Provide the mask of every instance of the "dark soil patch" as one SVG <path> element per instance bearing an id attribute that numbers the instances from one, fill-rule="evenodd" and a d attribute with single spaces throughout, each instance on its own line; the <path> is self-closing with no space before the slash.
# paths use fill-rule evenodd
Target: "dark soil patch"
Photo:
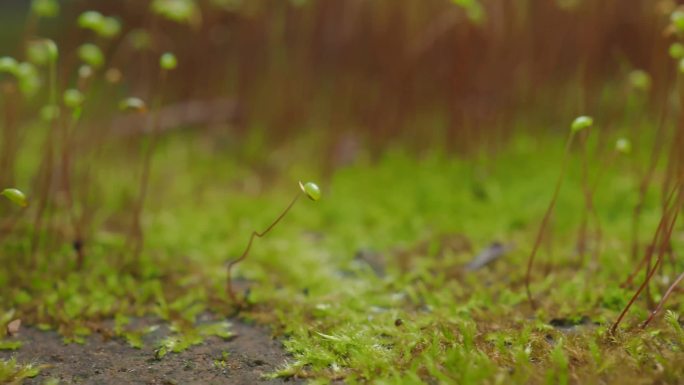
<path id="1" fill-rule="evenodd" d="M 267 329 L 233 320 L 231 329 L 235 336 L 228 340 L 212 336 L 202 344 L 180 353 L 170 353 L 160 360 L 155 359 L 155 343 L 169 332 L 165 326 L 144 338 L 145 346 L 141 349 L 132 348 L 119 338 L 108 339 L 98 334 L 88 337 L 86 344 L 64 344 L 61 337 L 55 332 L 44 332 L 30 327 L 21 329 L 20 335 L 14 337 L 23 342 L 23 346 L 16 352 L 0 352 L 0 358 L 7 359 L 14 356 L 21 362 L 32 362 L 48 366 L 35 378 L 27 380 L 25 384 L 42 384 L 47 378 L 54 378 L 65 384 L 268 384 L 293 383 L 292 379 L 288 380 L 264 378 L 264 374 L 271 373 L 286 362 L 287 356 L 278 340 L 273 339 Z"/>

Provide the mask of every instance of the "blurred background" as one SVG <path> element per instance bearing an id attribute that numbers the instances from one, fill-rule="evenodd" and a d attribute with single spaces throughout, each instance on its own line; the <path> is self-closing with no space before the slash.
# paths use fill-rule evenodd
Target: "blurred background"
<path id="1" fill-rule="evenodd" d="M 665 27 L 677 3 L 671 0 L 526 0 L 512 1 L 474 0 L 184 0 L 58 1 L 59 8 L 42 16 L 31 11 L 31 1 L 5 0 L 0 5 L 0 54 L 23 58 L 23 41 L 38 36 L 52 38 L 61 49 L 59 85 L 64 89 L 76 82 L 77 47 L 87 41 L 100 45 L 107 60 L 102 70 L 111 85 L 95 84 L 93 94 L 110 99 L 133 95 L 149 101 L 159 93 L 157 61 L 161 52 L 174 51 L 181 65 L 164 88 L 162 126 L 168 130 L 191 126 L 210 132 L 214 144 L 240 153 L 252 147 L 281 146 L 302 135 L 313 136 L 327 169 L 351 161 L 358 152 L 375 159 L 388 146 L 400 145 L 418 153 L 438 149 L 463 155 L 483 148 L 494 150 L 516 130 L 565 132 L 568 120 L 583 112 L 618 126 L 628 103 L 643 103 L 649 112 L 664 104 L 676 63 L 668 57 L 667 48 L 671 42 Z M 120 21 L 120 32 L 105 39 L 77 26 L 78 15 L 91 8 Z M 638 69 L 650 74 L 648 96 L 636 101 L 629 91 L 629 74 Z M 107 124 L 118 111 L 100 102 L 84 111 L 84 120 L 96 124 Z M 129 119 L 117 119 L 112 125 L 115 130 L 131 130 L 137 125 Z"/>

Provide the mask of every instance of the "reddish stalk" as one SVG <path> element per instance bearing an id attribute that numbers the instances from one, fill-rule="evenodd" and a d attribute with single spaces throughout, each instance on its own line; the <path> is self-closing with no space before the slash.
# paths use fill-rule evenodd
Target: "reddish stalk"
<path id="1" fill-rule="evenodd" d="M 587 132 L 580 132 L 580 139 L 582 150 L 582 178 L 581 176 L 582 190 L 584 195 L 585 209 L 583 213 L 578 233 L 577 250 L 580 255 L 580 266 L 584 265 L 587 246 L 587 236 L 589 216 L 591 214 L 594 218 L 598 218 L 593 204 L 593 190 L 589 180 L 589 159 L 586 142 L 587 140 Z"/>
<path id="2" fill-rule="evenodd" d="M 632 217 L 632 245 L 631 249 L 632 255 L 634 261 L 639 253 L 639 236 L 641 214 L 648 189 L 653 178 L 665 140 L 664 129 L 667 118 L 667 107 L 664 107 L 661 114 L 649 162 L 647 169 L 642 178 L 639 187 L 637 202 L 634 209 Z"/>
<path id="3" fill-rule="evenodd" d="M 658 304 L 656 308 L 651 312 L 648 318 L 644 322 L 641 326 L 642 329 L 645 329 L 649 324 L 661 310 L 664 305 L 666 301 L 672 293 L 677 285 L 684 279 L 684 272 L 682 272 L 672 284 L 668 289 L 661 300 Z"/>
<path id="4" fill-rule="evenodd" d="M 630 286 L 633 282 L 634 279 L 647 263 L 649 264 L 649 269 L 646 271 L 650 271 L 650 262 L 653 253 L 658 246 L 656 244 L 658 238 L 654 238 L 652 242 L 647 249 L 645 255 L 642 259 L 637 267 L 620 286 L 624 288 Z M 667 208 L 674 197 L 676 190 L 672 190 L 667 198 L 666 203 L 663 207 L 663 213 L 660 221 L 658 226 L 656 230 L 656 236 L 661 232 L 664 225 L 667 221 Z"/>
<path id="5" fill-rule="evenodd" d="M 614 334 L 625 316 L 638 297 L 649 284 L 652 278 L 655 274 L 664 257 L 664 249 L 660 248 L 658 251 L 658 256 L 654 266 L 647 271 L 643 282 L 634 294 L 617 319 L 610 329 L 610 333 Z M 668 212 L 664 213 L 658 228 L 654 236 L 653 245 L 655 246 L 659 239 L 661 244 L 667 244 L 671 237 L 679 212 L 679 208 L 681 204 L 683 191 L 681 184 L 677 188 L 679 191 L 678 198 L 670 209 L 675 211 L 671 216 L 672 218 L 663 237 L 661 236 L 663 227 L 661 223 L 666 221 L 668 217 Z M 652 254 L 652 249 L 648 251 L 646 259 L 649 261 Z"/>

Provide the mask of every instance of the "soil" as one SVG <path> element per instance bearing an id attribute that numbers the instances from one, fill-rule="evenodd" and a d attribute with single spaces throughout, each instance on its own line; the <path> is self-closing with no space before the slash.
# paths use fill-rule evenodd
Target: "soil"
<path id="1" fill-rule="evenodd" d="M 168 333 L 168 329 L 163 327 L 144 337 L 145 346 L 141 349 L 132 348 L 121 339 L 108 339 L 100 334 L 91 335 L 84 344 L 64 344 L 61 337 L 55 332 L 45 332 L 29 327 L 22 327 L 18 336 L 12 337 L 24 342 L 23 346 L 15 352 L 0 351 L 0 359 L 7 359 L 14 356 L 22 363 L 31 362 L 46 366 L 36 378 L 26 380 L 24 384 L 41 384 L 49 378 L 58 379 L 60 384 L 248 384 L 266 384 L 299 383 L 293 379 L 268 379 L 263 375 L 271 373 L 284 364 L 288 358 L 279 341 L 272 338 L 268 329 L 232 319 L 232 332 L 236 335 L 227 340 L 211 336 L 202 344 L 180 353 L 169 353 L 159 361 L 155 359 L 155 342 Z"/>

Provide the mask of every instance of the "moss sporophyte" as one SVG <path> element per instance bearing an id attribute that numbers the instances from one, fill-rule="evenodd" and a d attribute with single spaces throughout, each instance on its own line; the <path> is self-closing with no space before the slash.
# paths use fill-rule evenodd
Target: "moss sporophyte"
<path id="1" fill-rule="evenodd" d="M 593 118 L 586 116 L 579 116 L 572 122 L 569 135 L 567 139 L 559 176 L 550 202 L 548 206 L 536 236 L 534 244 L 528 259 L 527 268 L 525 278 L 525 285 L 528 301 L 533 308 L 537 307 L 534 302 L 530 288 L 531 276 L 534 260 L 542 240 L 549 224 L 550 219 L 554 210 L 563 181 L 573 142 L 577 133 L 592 126 L 593 124 Z"/>
<path id="2" fill-rule="evenodd" d="M 315 183 L 311 182 L 303 183 L 299 181 L 299 190 L 291 202 L 271 224 L 266 229 L 261 232 L 253 231 L 250 237 L 246 247 L 240 257 L 229 262 L 227 266 L 226 290 L 233 304 L 239 307 L 242 305 L 242 300 L 239 299 L 235 293 L 232 284 L 232 276 L 231 272 L 233 267 L 237 264 L 246 259 L 249 254 L 253 242 L 256 237 L 261 238 L 270 232 L 286 215 L 302 195 L 306 195 L 311 201 L 318 201 L 321 197 L 321 193 L 320 189 Z"/>

